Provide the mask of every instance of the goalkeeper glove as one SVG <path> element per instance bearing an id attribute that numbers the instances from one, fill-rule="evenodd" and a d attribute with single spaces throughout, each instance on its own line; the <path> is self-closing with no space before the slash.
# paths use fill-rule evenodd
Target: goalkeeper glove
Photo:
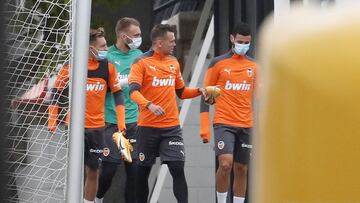
<path id="1" fill-rule="evenodd" d="M 131 163 L 132 162 L 131 153 L 133 150 L 133 148 L 129 141 L 129 140 L 124 137 L 124 133 L 122 132 L 117 132 L 113 134 L 113 140 L 117 146 L 124 160 Z"/>
<path id="2" fill-rule="evenodd" d="M 216 98 L 220 96 L 221 92 L 220 88 L 219 88 L 216 86 L 209 86 L 205 87 L 205 89 L 207 93 L 207 100 L 206 98 L 205 103 L 209 104 L 210 105 L 214 105 L 212 104 L 216 103 Z"/>

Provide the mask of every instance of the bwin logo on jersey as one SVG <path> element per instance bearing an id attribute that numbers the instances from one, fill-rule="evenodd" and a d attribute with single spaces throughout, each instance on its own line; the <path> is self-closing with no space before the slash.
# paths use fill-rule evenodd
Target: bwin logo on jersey
<path id="1" fill-rule="evenodd" d="M 105 89 L 105 85 L 104 84 L 100 84 L 100 82 L 96 82 L 95 84 L 86 84 L 86 90 L 89 91 L 103 91 Z"/>
<path id="2" fill-rule="evenodd" d="M 249 91 L 251 88 L 251 84 L 249 84 L 245 81 L 242 82 L 244 83 L 232 83 L 228 80 L 225 85 L 225 90 L 232 90 Z"/>
<path id="3" fill-rule="evenodd" d="M 161 78 L 153 77 L 152 87 L 153 86 L 175 86 L 175 79 L 171 76 L 168 78 Z"/>
<path id="4" fill-rule="evenodd" d="M 127 74 L 119 74 L 118 72 L 117 77 L 117 79 L 120 80 L 128 78 L 130 76 Z"/>

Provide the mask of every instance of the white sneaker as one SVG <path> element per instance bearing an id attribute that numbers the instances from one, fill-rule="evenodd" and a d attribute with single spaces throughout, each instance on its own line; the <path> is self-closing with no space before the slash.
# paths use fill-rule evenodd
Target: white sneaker
<path id="1" fill-rule="evenodd" d="M 123 157 L 124 161 L 130 162 L 131 163 L 132 162 L 131 153 L 133 150 L 133 148 L 128 139 L 125 138 L 121 132 L 117 132 L 113 134 L 113 139 L 121 153 L 122 157 Z"/>
<path id="2" fill-rule="evenodd" d="M 99 198 L 95 197 L 95 203 L 103 203 L 103 198 Z"/>

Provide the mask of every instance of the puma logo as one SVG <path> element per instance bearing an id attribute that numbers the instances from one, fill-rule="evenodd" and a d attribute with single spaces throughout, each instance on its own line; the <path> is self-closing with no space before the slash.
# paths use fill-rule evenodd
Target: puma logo
<path id="1" fill-rule="evenodd" d="M 150 65 L 149 68 L 155 71 L 156 71 L 156 66 L 154 66 Z"/>
<path id="2" fill-rule="evenodd" d="M 230 76 L 231 69 L 224 69 L 224 72 L 227 72 Z"/>

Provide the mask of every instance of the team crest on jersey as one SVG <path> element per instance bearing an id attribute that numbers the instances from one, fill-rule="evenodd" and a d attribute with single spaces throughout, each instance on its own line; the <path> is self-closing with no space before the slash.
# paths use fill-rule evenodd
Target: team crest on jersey
<path id="1" fill-rule="evenodd" d="M 219 141 L 217 145 L 217 146 L 221 151 L 223 149 L 225 145 L 224 141 Z"/>
<path id="2" fill-rule="evenodd" d="M 139 153 L 139 159 L 140 161 L 144 161 L 145 159 L 145 155 L 143 153 Z"/>
<path id="3" fill-rule="evenodd" d="M 110 153 L 110 149 L 108 148 L 104 148 L 103 150 L 103 154 L 106 158 Z"/>
<path id="4" fill-rule="evenodd" d="M 247 73 L 248 77 L 252 77 L 253 75 L 253 69 L 249 68 L 248 70 L 247 68 Z"/>
<path id="5" fill-rule="evenodd" d="M 175 73 L 176 71 L 176 69 L 174 65 L 170 65 L 169 68 L 172 73 Z"/>

